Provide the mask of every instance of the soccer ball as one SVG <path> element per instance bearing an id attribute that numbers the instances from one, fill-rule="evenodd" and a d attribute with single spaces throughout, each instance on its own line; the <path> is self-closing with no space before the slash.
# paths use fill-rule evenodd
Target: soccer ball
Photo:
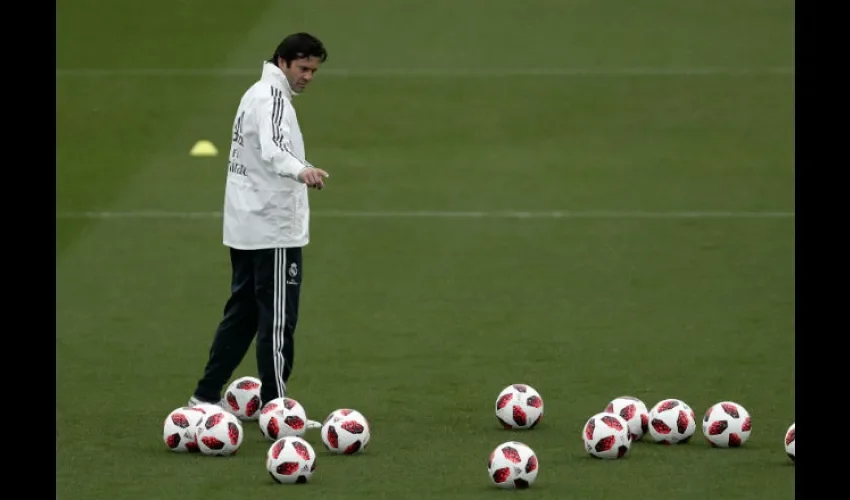
<path id="1" fill-rule="evenodd" d="M 622 396 L 612 400 L 607 406 L 604 411 L 610 413 L 615 413 L 622 417 L 627 422 L 632 441 L 640 440 L 648 431 L 649 421 L 649 412 L 644 402 L 637 398 L 629 396 Z"/>
<path id="2" fill-rule="evenodd" d="M 790 427 L 786 431 L 784 440 L 785 450 L 788 457 L 795 463 L 795 423 L 792 423 Z"/>
<path id="3" fill-rule="evenodd" d="M 312 446 L 303 438 L 296 436 L 286 436 L 275 441 L 267 451 L 266 468 L 270 475 L 277 483 L 286 484 L 302 484 L 307 482 L 311 477 L 316 467 L 316 455 Z"/>
<path id="4" fill-rule="evenodd" d="M 190 407 L 182 407 L 174 410 L 166 417 L 163 426 L 163 438 L 164 442 L 169 449 L 176 452 L 199 452 L 196 433 L 198 424 L 202 421 L 204 415 L 202 412 Z"/>
<path id="5" fill-rule="evenodd" d="M 210 456 L 227 456 L 235 454 L 241 446 L 243 439 L 243 428 L 239 418 L 220 407 L 218 411 L 212 411 L 205 414 L 202 421 L 198 427 L 197 436 L 198 445 L 202 454 Z"/>
<path id="6" fill-rule="evenodd" d="M 658 443 L 667 444 L 683 444 L 688 442 L 694 434 L 696 428 L 695 413 L 684 401 L 677 399 L 666 399 L 658 402 L 650 411 L 649 416 L 650 424 L 649 429 L 651 437 Z"/>
<path id="7" fill-rule="evenodd" d="M 751 432 L 751 417 L 745 408 L 735 402 L 725 401 L 711 406 L 705 413 L 702 424 L 703 434 L 712 447 L 729 448 L 740 447 L 748 440 Z"/>
<path id="8" fill-rule="evenodd" d="M 496 417 L 505 429 L 532 429 L 539 423 L 543 416 L 544 404 L 540 394 L 533 388 L 526 384 L 513 384 L 501 391 L 496 399 L 495 410 Z"/>
<path id="9" fill-rule="evenodd" d="M 239 418 L 245 420 L 255 420 L 259 417 L 259 413 L 261 402 L 260 395 L 261 381 L 254 377 L 247 376 L 238 378 L 231 383 L 225 392 L 224 400 L 226 404 L 226 409 Z"/>
<path id="10" fill-rule="evenodd" d="M 332 452 L 340 454 L 350 455 L 362 452 L 368 445 L 371 435 L 371 430 L 369 422 L 359 411 L 351 409 L 337 409 L 327 416 L 321 428 L 321 438 L 326 448 Z"/>
<path id="11" fill-rule="evenodd" d="M 520 442 L 509 441 L 499 445 L 491 452 L 488 463 L 488 472 L 493 485 L 503 489 L 525 489 L 530 487 L 536 480 L 539 468 L 536 454 L 530 447 Z"/>
<path id="12" fill-rule="evenodd" d="M 608 412 L 601 412 L 591 417 L 586 423 L 583 429 L 582 435 L 586 451 L 592 456 L 601 459 L 614 459 L 623 458 L 630 449 L 632 442 L 627 420 L 619 415 Z"/>
<path id="13" fill-rule="evenodd" d="M 261 432 L 269 440 L 274 441 L 282 437 L 289 436 L 303 436 L 306 431 L 306 426 L 307 418 L 305 410 L 301 404 L 294 399 L 283 397 L 279 397 L 268 402 L 263 408 L 259 415 L 258 421 Z"/>

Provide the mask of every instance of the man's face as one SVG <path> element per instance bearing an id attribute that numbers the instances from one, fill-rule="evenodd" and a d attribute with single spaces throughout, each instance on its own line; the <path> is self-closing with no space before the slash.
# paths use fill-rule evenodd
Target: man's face
<path id="1" fill-rule="evenodd" d="M 279 66 L 286 77 L 292 90 L 296 93 L 302 92 L 313 78 L 321 63 L 321 59 L 311 56 L 305 58 L 295 59 L 287 64 L 287 61 L 279 60 Z"/>

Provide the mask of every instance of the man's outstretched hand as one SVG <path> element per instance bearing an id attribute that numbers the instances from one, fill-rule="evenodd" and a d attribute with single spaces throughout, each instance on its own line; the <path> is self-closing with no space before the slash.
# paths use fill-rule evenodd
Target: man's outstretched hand
<path id="1" fill-rule="evenodd" d="M 313 167 L 309 167 L 302 171 L 299 176 L 300 180 L 305 183 L 308 187 L 318 189 L 320 190 L 324 188 L 324 180 L 328 178 L 329 174 L 325 171 L 321 169 Z"/>

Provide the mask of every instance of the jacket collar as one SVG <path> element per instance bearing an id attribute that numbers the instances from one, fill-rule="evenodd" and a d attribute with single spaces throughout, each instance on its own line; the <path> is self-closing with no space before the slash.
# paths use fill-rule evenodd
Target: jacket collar
<path id="1" fill-rule="evenodd" d="M 293 97 L 299 95 L 295 92 L 293 92 L 286 77 L 278 66 L 267 61 L 263 63 L 261 80 L 269 83 L 274 87 L 282 91 L 287 99 L 291 99 Z"/>

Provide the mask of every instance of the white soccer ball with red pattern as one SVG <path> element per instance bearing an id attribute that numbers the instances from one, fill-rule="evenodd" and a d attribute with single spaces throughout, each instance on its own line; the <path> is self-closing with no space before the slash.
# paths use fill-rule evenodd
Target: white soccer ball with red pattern
<path id="1" fill-rule="evenodd" d="M 790 460 L 795 463 L 795 423 L 792 423 L 785 433 L 784 441 L 785 451 Z"/>
<path id="2" fill-rule="evenodd" d="M 622 417 L 616 414 L 607 412 L 601 412 L 588 419 L 584 426 L 582 433 L 585 449 L 591 456 L 602 459 L 617 459 L 625 457 L 629 451 L 632 442 L 627 421 Z"/>
<path id="3" fill-rule="evenodd" d="M 499 488 L 508 489 L 525 489 L 530 487 L 536 480 L 539 468 L 538 460 L 534 451 L 528 445 L 514 441 L 509 441 L 499 445 L 491 452 L 488 463 L 488 473 L 493 484 Z"/>
<path id="4" fill-rule="evenodd" d="M 299 402 L 291 398 L 279 397 L 268 402 L 263 408 L 259 415 L 258 421 L 261 432 L 267 439 L 274 441 L 280 438 L 290 436 L 303 436 L 306 431 L 307 418 L 305 409 Z"/>
<path id="5" fill-rule="evenodd" d="M 197 441 L 197 427 L 203 419 L 204 413 L 191 407 L 182 407 L 174 410 L 168 415 L 164 421 L 163 428 L 163 438 L 164 442 L 169 449 L 176 452 L 199 452 Z"/>
<path id="6" fill-rule="evenodd" d="M 259 416 L 261 403 L 260 394 L 261 383 L 259 379 L 254 377 L 246 376 L 234 380 L 229 386 L 225 392 L 224 399 L 224 404 L 226 409 L 239 418 L 243 420 L 256 420 Z"/>
<path id="7" fill-rule="evenodd" d="M 496 419 L 507 429 L 525 430 L 534 428 L 543 417 L 544 405 L 541 395 L 533 388 L 526 384 L 512 384 L 501 391 L 496 399 L 495 408 Z"/>
<path id="8" fill-rule="evenodd" d="M 368 446 L 371 436 L 370 424 L 363 414 L 356 410 L 350 409 L 337 409 L 329 414 L 323 423 L 321 430 L 321 438 L 325 446 L 329 451 L 340 454 L 349 455 L 360 453 Z"/>
<path id="9" fill-rule="evenodd" d="M 650 423 L 649 428 L 650 434 L 655 442 L 663 444 L 684 444 L 690 440 L 696 429 L 695 413 L 685 402 L 679 399 L 672 398 L 659 401 L 649 412 Z"/>
<path id="10" fill-rule="evenodd" d="M 702 425 L 703 434 L 712 447 L 729 448 L 741 447 L 749 438 L 751 431 L 751 417 L 747 410 L 739 404 L 731 401 L 722 401 L 708 408 L 703 418 Z"/>
<path id="11" fill-rule="evenodd" d="M 627 422 L 632 441 L 638 441 L 648 432 L 649 420 L 649 412 L 644 402 L 637 398 L 630 396 L 622 396 L 616 398 L 609 402 L 604 411 L 617 414 L 623 418 Z"/>
<path id="12" fill-rule="evenodd" d="M 241 446 L 243 439 L 243 428 L 240 420 L 234 415 L 220 407 L 218 411 L 208 411 L 204 416 L 202 422 L 198 425 L 197 438 L 198 446 L 202 454 L 210 456 L 227 456 L 235 454 Z"/>
<path id="13" fill-rule="evenodd" d="M 296 436 L 286 436 L 275 441 L 268 450 L 266 461 L 266 469 L 275 482 L 282 484 L 302 484 L 308 482 L 316 467 L 316 454 L 312 446 L 303 438 Z"/>

